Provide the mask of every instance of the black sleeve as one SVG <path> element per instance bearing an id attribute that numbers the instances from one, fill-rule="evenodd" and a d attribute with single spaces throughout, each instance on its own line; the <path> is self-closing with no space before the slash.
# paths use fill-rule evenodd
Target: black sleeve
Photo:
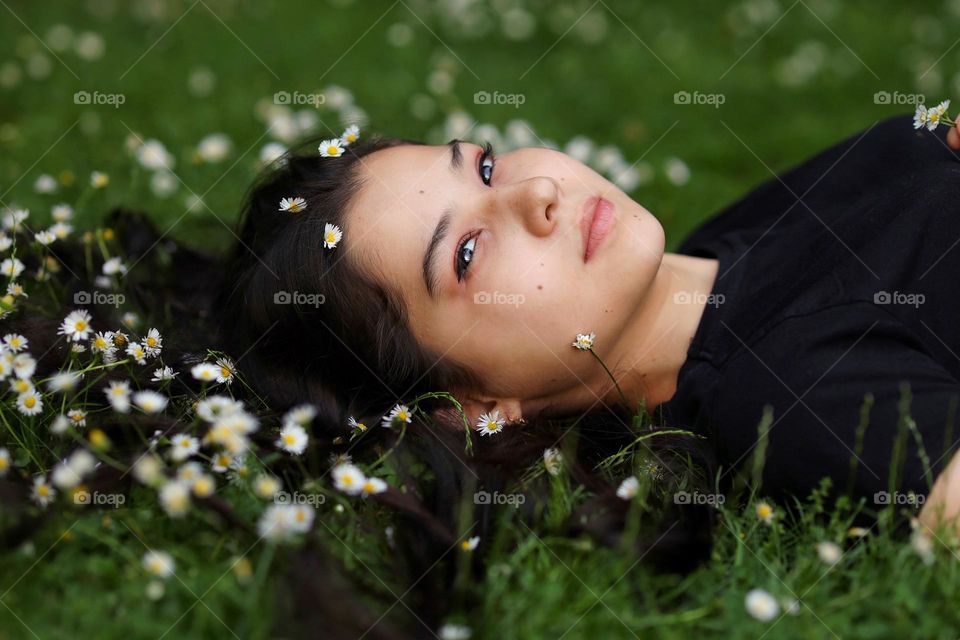
<path id="1" fill-rule="evenodd" d="M 748 462 L 757 440 L 757 428 L 767 403 L 774 408 L 763 477 L 764 491 L 771 495 L 793 494 L 804 499 L 824 475 L 833 477 L 834 496 L 847 490 L 851 459 L 857 449 L 857 432 L 864 395 L 873 394 L 874 402 L 864 436 L 852 487 L 854 497 L 865 496 L 871 504 L 877 492 L 887 492 L 900 419 L 901 383 L 908 382 L 912 396 L 909 410 L 929 461 L 932 482 L 949 461 L 951 448 L 945 439 L 956 440 L 947 427 L 960 396 L 960 385 L 924 348 L 923 344 L 901 323 L 885 311 L 865 302 L 854 302 L 830 307 L 808 315 L 783 320 L 754 342 L 742 335 L 743 347 L 729 362 L 715 396 L 714 429 L 721 457 L 728 465 Z M 901 446 L 903 466 L 893 490 L 927 495 L 929 486 L 916 436 L 908 428 Z"/>

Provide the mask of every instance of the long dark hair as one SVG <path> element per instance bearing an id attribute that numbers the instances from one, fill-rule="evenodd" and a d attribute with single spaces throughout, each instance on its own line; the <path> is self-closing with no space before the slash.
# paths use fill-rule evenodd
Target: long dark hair
<path id="1" fill-rule="evenodd" d="M 376 151 L 417 141 L 381 137 L 350 145 L 340 158 L 320 158 L 313 139 L 284 155 L 258 178 L 246 195 L 233 249 L 225 256 L 213 255 L 166 240 L 144 213 L 116 209 L 107 218 L 127 256 L 140 264 L 129 281 L 135 304 L 170 320 L 168 343 L 180 350 L 163 354 L 165 361 L 181 371 L 204 359 L 206 349 L 214 347 L 232 356 L 243 385 L 233 386 L 263 412 L 276 413 L 306 401 L 317 408 L 308 455 L 323 461 L 331 454 L 349 453 L 359 460 L 394 446 L 393 465 L 409 491 L 392 490 L 372 497 L 396 510 L 396 575 L 405 575 L 412 590 L 406 599 L 416 616 L 415 621 L 399 606 L 382 623 L 358 601 L 332 596 L 351 582 L 330 552 L 312 538 L 289 566 L 288 592 L 283 598 L 297 614 L 283 617 L 286 633 L 298 637 L 323 629 L 325 637 L 422 635 L 421 624 L 436 628 L 448 613 L 455 566 L 446 553 L 458 538 L 458 526 L 465 504 L 478 525 L 471 533 L 485 537 L 495 523 L 495 505 L 463 499 L 478 490 L 497 491 L 510 486 L 551 447 L 560 448 L 571 480 L 587 488 L 591 496 L 574 513 L 566 529 L 570 535 L 589 534 L 608 545 L 620 542 L 629 503 L 615 496 L 615 486 L 597 465 L 612 455 L 634 446 L 665 475 L 687 478 L 692 467 L 705 487 L 716 470 L 712 453 L 698 439 L 656 434 L 662 427 L 638 420 L 621 407 L 607 407 L 563 420 L 532 417 L 527 424 L 486 439 L 471 435 L 445 398 L 426 399 L 400 443 L 394 430 L 377 427 L 382 416 L 395 404 L 430 391 L 483 387 L 475 373 L 423 348 L 411 334 L 399 296 L 363 272 L 351 258 L 348 239 L 334 251 L 322 249 L 325 224 L 344 226 L 349 202 L 364 185 L 359 170 L 365 158 Z M 637 539 L 632 549 L 648 563 L 663 570 L 689 571 L 709 556 L 714 512 L 708 505 L 666 503 L 658 526 Z M 15 327 L 28 336 L 35 351 L 47 353 L 55 322 L 23 317 Z M 533 524 L 550 489 L 546 474 L 522 487 L 529 496 L 519 515 Z M 82 272 L 82 249 L 65 244 L 58 249 L 58 259 Z M 277 211 L 281 198 L 304 197 L 307 208 L 299 213 Z M 352 416 L 372 427 L 354 439 L 347 421 Z M 56 349 L 39 363 L 38 372 L 54 370 Z M 79 278 L 70 280 L 64 299 L 87 285 Z M 483 549 L 474 556 L 473 570 L 483 575 Z M 104 306 L 94 312 L 105 319 L 117 312 Z M 426 465 L 429 474 L 414 474 L 413 467 Z"/>

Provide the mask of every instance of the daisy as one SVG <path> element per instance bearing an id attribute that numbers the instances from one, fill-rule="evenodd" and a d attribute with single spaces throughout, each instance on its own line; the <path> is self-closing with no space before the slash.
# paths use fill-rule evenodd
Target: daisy
<path id="1" fill-rule="evenodd" d="M 18 297 L 30 297 L 25 292 L 22 285 L 16 282 L 12 282 L 7 285 L 7 294 L 15 298 Z"/>
<path id="2" fill-rule="evenodd" d="M 39 505 L 44 508 L 52 502 L 56 496 L 56 491 L 46 480 L 43 475 L 34 478 L 31 494 L 32 498 Z"/>
<path id="3" fill-rule="evenodd" d="M 175 461 L 183 461 L 190 457 L 198 452 L 200 443 L 195 437 L 184 434 L 177 434 L 171 438 L 171 447 L 170 456 Z"/>
<path id="4" fill-rule="evenodd" d="M 623 500 L 629 500 L 636 496 L 639 486 L 639 482 L 635 476 L 630 476 L 623 480 L 616 491 L 616 495 Z"/>
<path id="5" fill-rule="evenodd" d="M 160 382 L 172 380 L 178 373 L 174 372 L 170 366 L 165 366 L 155 370 L 151 379 L 151 381 Z"/>
<path id="6" fill-rule="evenodd" d="M 9 210 L 3 218 L 3 227 L 8 230 L 16 232 L 20 230 L 24 221 L 29 217 L 29 210 L 25 209 L 18 209 L 16 210 Z"/>
<path id="7" fill-rule="evenodd" d="M 353 430 L 360 432 L 364 432 L 369 428 L 363 423 L 358 422 L 353 416 L 350 416 L 348 420 L 348 426 Z"/>
<path id="8" fill-rule="evenodd" d="M 927 128 L 932 131 L 938 126 L 945 117 L 948 108 L 951 101 L 947 100 L 928 110 L 926 116 L 927 124 Z"/>
<path id="9" fill-rule="evenodd" d="M 82 373 L 70 371 L 69 370 L 60 372 L 51 377 L 47 382 L 48 389 L 52 392 L 58 392 L 69 391 L 76 387 L 79 382 L 83 377 Z"/>
<path id="10" fill-rule="evenodd" d="M 766 502 L 761 502 L 757 504 L 755 511 L 757 518 L 766 524 L 771 524 L 774 517 L 774 509 Z"/>
<path id="11" fill-rule="evenodd" d="M 60 435 L 66 432 L 71 423 L 71 419 L 66 416 L 67 415 L 60 414 L 50 423 L 50 431 L 55 434 Z"/>
<path id="12" fill-rule="evenodd" d="M 90 313 L 83 309 L 71 311 L 63 321 L 58 331 L 58 335 L 64 335 L 75 342 L 79 342 L 87 339 L 92 330 L 90 324 L 91 318 Z"/>
<path id="13" fill-rule="evenodd" d="M 302 404 L 292 408 L 284 415 L 283 422 L 287 424 L 291 422 L 306 427 L 317 416 L 317 410 L 313 405 L 307 404 Z"/>
<path id="14" fill-rule="evenodd" d="M 105 187 L 109 184 L 109 177 L 106 173 L 98 171 L 93 171 L 90 176 L 90 184 L 93 188 L 97 189 L 101 189 Z"/>
<path id="15" fill-rule="evenodd" d="M 215 363 L 215 365 L 218 369 L 217 380 L 218 383 L 224 383 L 228 385 L 232 384 L 235 372 L 234 363 L 228 358 L 218 358 Z"/>
<path id="16" fill-rule="evenodd" d="M 160 355 L 162 348 L 162 338 L 159 332 L 156 328 L 151 328 L 141 342 L 142 345 L 147 354 L 154 357 Z"/>
<path id="17" fill-rule="evenodd" d="M 581 350 L 590 350 L 594 345 L 596 335 L 593 332 L 588 334 L 577 334 L 576 339 L 571 345 Z"/>
<path id="18" fill-rule="evenodd" d="M 126 326 L 132 329 L 136 327 L 140 322 L 140 318 L 136 313 L 132 312 L 125 312 L 121 317 L 121 322 Z"/>
<path id="19" fill-rule="evenodd" d="M 338 226 L 330 223 L 325 223 L 324 234 L 324 240 L 323 244 L 325 248 L 331 249 L 336 248 L 336 246 L 342 238 L 342 231 Z"/>
<path id="20" fill-rule="evenodd" d="M 18 395 L 16 403 L 17 409 L 24 415 L 35 415 L 41 412 L 43 405 L 42 397 L 34 390 L 32 390 Z"/>
<path id="21" fill-rule="evenodd" d="M 921 559 L 925 565 L 931 565 L 935 560 L 932 536 L 920 530 L 914 530 L 911 534 L 910 543 L 913 550 Z"/>
<path id="22" fill-rule="evenodd" d="M 57 238 L 51 231 L 47 230 L 43 230 L 35 233 L 34 236 L 35 240 L 40 244 L 44 246 L 47 246 L 54 242 Z"/>
<path id="23" fill-rule="evenodd" d="M 210 474 L 202 473 L 192 481 L 191 488 L 194 494 L 198 497 L 203 498 L 208 497 L 213 494 L 216 488 L 216 483 L 213 477 Z"/>
<path id="24" fill-rule="evenodd" d="M 86 426 L 86 420 L 87 412 L 81 409 L 73 409 L 68 411 L 66 415 L 67 417 L 75 427 L 82 427 Z"/>
<path id="25" fill-rule="evenodd" d="M 243 405 L 242 401 L 236 400 L 227 396 L 217 394 L 207 397 L 197 403 L 195 410 L 196 414 L 205 421 L 213 423 L 223 416 L 227 416 L 238 413 L 243 411 Z"/>
<path id="26" fill-rule="evenodd" d="M 295 455 L 301 455 L 306 448 L 308 441 L 308 437 L 306 432 L 303 427 L 298 424 L 290 422 L 284 425 L 280 433 L 279 439 L 275 443 L 277 447 Z"/>
<path id="27" fill-rule="evenodd" d="M 108 387 L 103 389 L 113 409 L 120 413 L 129 413 L 131 392 L 128 380 L 122 381 L 111 381 Z"/>
<path id="28" fill-rule="evenodd" d="M 767 591 L 763 589 L 753 589 L 746 594 L 745 599 L 745 609 L 751 616 L 758 620 L 766 622 L 775 618 L 779 615 L 780 607 L 775 598 Z"/>
<path id="29" fill-rule="evenodd" d="M 18 378 L 10 382 L 10 387 L 12 391 L 18 394 L 23 394 L 34 390 L 34 387 L 30 380 L 25 378 Z"/>
<path id="30" fill-rule="evenodd" d="M 64 239 L 72 232 L 73 228 L 72 226 L 64 222 L 57 222 L 50 227 L 49 230 L 57 239 Z"/>
<path id="31" fill-rule="evenodd" d="M 185 515 L 189 509 L 190 505 L 190 489 L 186 484 L 180 481 L 169 481 L 162 486 L 159 490 L 159 497 L 161 505 L 168 515 L 175 518 L 181 517 Z"/>
<path id="32" fill-rule="evenodd" d="M 503 428 L 506 420 L 501 416 L 499 410 L 495 410 L 491 413 L 485 413 L 480 416 L 477 424 L 477 428 L 482 435 L 490 435 L 500 432 Z"/>
<path id="33" fill-rule="evenodd" d="M 543 455 L 544 464 L 547 471 L 551 475 L 556 476 L 560 473 L 563 459 L 562 455 L 558 449 L 554 447 L 551 447 L 544 450 Z"/>
<path id="34" fill-rule="evenodd" d="M 467 552 L 475 550 L 479 544 L 480 538 L 479 536 L 473 536 L 468 539 L 461 541 L 460 546 L 463 551 Z"/>
<path id="35" fill-rule="evenodd" d="M 340 138 L 341 143 L 344 147 L 356 141 L 359 137 L 359 127 L 356 125 L 350 125 L 345 129 Z"/>
<path id="36" fill-rule="evenodd" d="M 73 218 L 73 209 L 69 204 L 61 203 L 54 206 L 51 211 L 51 216 L 55 222 L 66 222 Z"/>
<path id="37" fill-rule="evenodd" d="M 839 561 L 842 555 L 842 549 L 836 544 L 829 541 L 823 541 L 817 544 L 817 552 L 821 561 L 829 565 L 834 565 Z"/>
<path id="38" fill-rule="evenodd" d="M 19 334 L 10 333 L 12 334 L 6 334 L 3 338 L 3 342 L 12 352 L 19 352 L 27 347 L 28 341 L 25 337 Z"/>
<path id="39" fill-rule="evenodd" d="M 57 183 L 53 176 L 46 174 L 42 174 L 36 178 L 34 186 L 35 192 L 45 194 L 55 192 L 57 188 Z"/>
<path id="40" fill-rule="evenodd" d="M 150 390 L 143 390 L 133 394 L 132 398 L 135 405 L 147 414 L 155 414 L 164 410 L 168 403 L 168 398 L 157 392 Z"/>
<path id="41" fill-rule="evenodd" d="M 321 157 L 338 157 L 342 155 L 344 151 L 342 140 L 335 138 L 336 139 L 323 140 L 319 146 L 319 150 Z"/>
<path id="42" fill-rule="evenodd" d="M 6 448 L 0 448 L 0 477 L 4 477 L 8 472 L 11 466 L 11 460 L 9 452 Z"/>
<path id="43" fill-rule="evenodd" d="M 118 274 L 125 274 L 128 268 L 124 265 L 119 257 L 114 257 L 105 261 L 102 267 L 102 273 L 107 276 L 110 276 Z"/>
<path id="44" fill-rule="evenodd" d="M 198 143 L 197 150 L 197 155 L 204 161 L 210 163 L 215 163 L 223 161 L 231 151 L 232 143 L 229 137 L 222 133 L 214 133 L 206 136 Z"/>
<path id="45" fill-rule="evenodd" d="M 865 528 L 861 527 L 851 527 L 847 532 L 847 537 L 857 538 L 861 538 L 865 537 L 869 534 L 869 530 Z"/>
<path id="46" fill-rule="evenodd" d="M 446 623 L 439 628 L 438 633 L 440 640 L 469 640 L 472 635 L 472 631 L 470 627 L 458 624 Z"/>
<path id="47" fill-rule="evenodd" d="M 211 469 L 217 473 L 224 473 L 228 471 L 235 458 L 227 453 L 221 452 L 214 455 L 211 464 Z"/>
<path id="48" fill-rule="evenodd" d="M 272 499 L 281 489 L 281 484 L 275 477 L 261 473 L 253 482 L 253 489 L 255 494 L 262 499 Z"/>
<path id="49" fill-rule="evenodd" d="M 351 464 L 342 464 L 332 468 L 331 473 L 334 479 L 334 484 L 337 489 L 350 495 L 356 495 L 362 492 L 365 479 L 364 475 L 359 468 Z"/>
<path id="50" fill-rule="evenodd" d="M 210 363 L 205 362 L 196 365 L 191 368 L 191 374 L 193 378 L 205 382 L 210 382 L 218 379 L 219 371 L 218 367 Z"/>
<path id="51" fill-rule="evenodd" d="M 306 207 L 306 200 L 302 197 L 285 197 L 280 200 L 279 211 L 284 212 L 298 213 L 303 211 Z"/>
<path id="52" fill-rule="evenodd" d="M 135 479 L 148 486 L 156 484 L 163 479 L 162 463 L 155 455 L 144 455 L 136 461 L 133 467 L 133 474 Z"/>
<path id="53" fill-rule="evenodd" d="M 18 258 L 8 258 L 0 262 L 0 273 L 12 279 L 17 277 L 25 270 L 25 266 Z"/>
<path id="54" fill-rule="evenodd" d="M 168 577 L 174 573 L 175 567 L 175 563 L 171 555 L 166 552 L 153 550 L 149 550 L 143 556 L 142 563 L 145 569 L 150 573 L 159 577 L 164 578 Z"/>
<path id="55" fill-rule="evenodd" d="M 139 343 L 132 343 L 127 346 L 126 354 L 132 357 L 139 365 L 145 365 L 148 354 L 145 348 Z"/>
<path id="56" fill-rule="evenodd" d="M 406 405 L 396 404 L 388 415 L 383 418 L 381 426 L 389 428 L 401 422 L 407 423 L 411 422 L 412 413 Z"/>
<path id="57" fill-rule="evenodd" d="M 383 492 L 387 490 L 388 486 L 386 482 L 379 478 L 367 477 L 364 480 L 361 486 L 361 495 L 364 497 L 374 494 Z"/>
<path id="58" fill-rule="evenodd" d="M 309 530 L 312 524 L 315 514 L 314 508 L 304 504 L 297 504 L 288 508 L 287 512 L 289 528 L 296 533 L 304 533 Z"/>
<path id="59" fill-rule="evenodd" d="M 161 142 L 155 139 L 149 139 L 139 146 L 136 151 L 137 158 L 141 166 L 149 170 L 154 171 L 165 169 L 172 169 L 174 165 L 174 159 Z"/>

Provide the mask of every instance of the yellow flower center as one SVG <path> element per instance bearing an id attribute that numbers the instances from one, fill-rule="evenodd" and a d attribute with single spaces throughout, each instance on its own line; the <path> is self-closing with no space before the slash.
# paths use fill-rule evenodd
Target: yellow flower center
<path id="1" fill-rule="evenodd" d="M 291 434 L 286 434 L 283 439 L 286 445 L 292 445 L 296 442 L 296 438 L 295 435 Z"/>
<path id="2" fill-rule="evenodd" d="M 86 321 L 82 320 L 78 320 L 75 324 L 75 330 L 78 332 L 86 331 L 87 325 Z"/>
<path id="3" fill-rule="evenodd" d="M 36 398 L 32 396 L 30 396 L 24 400 L 24 406 L 27 408 L 31 408 L 35 407 L 36 403 Z"/>
<path id="4" fill-rule="evenodd" d="M 47 497 L 49 494 L 49 486 L 41 484 L 37 488 L 37 495 L 41 497 Z"/>
<path id="5" fill-rule="evenodd" d="M 147 340 L 147 346 L 151 347 L 151 348 L 156 346 L 157 342 L 156 338 L 152 337 L 148 337 Z"/>

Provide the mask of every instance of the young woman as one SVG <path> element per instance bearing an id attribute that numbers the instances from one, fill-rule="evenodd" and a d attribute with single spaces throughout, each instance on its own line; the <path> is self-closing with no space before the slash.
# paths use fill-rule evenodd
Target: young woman
<path id="1" fill-rule="evenodd" d="M 960 510 L 960 471 L 950 462 L 952 422 L 960 389 L 960 305 L 952 278 L 960 269 L 960 219 L 953 185 L 960 177 L 958 130 L 915 131 L 908 115 L 876 123 L 758 187 L 701 225 L 674 253 L 665 253 L 664 231 L 654 215 L 588 167 L 557 151 L 532 147 L 497 155 L 493 149 L 457 141 L 434 147 L 406 140 L 378 139 L 350 146 L 342 157 L 294 156 L 252 190 L 231 266 L 223 338 L 243 360 L 243 369 L 265 396 L 281 405 L 322 398 L 346 415 L 380 416 L 396 403 L 426 390 L 451 390 L 461 401 L 472 425 L 494 412 L 508 421 L 504 431 L 523 431 L 526 420 L 641 406 L 673 425 L 705 434 L 725 469 L 738 468 L 754 449 L 765 408 L 772 410 L 763 480 L 766 493 L 806 496 L 824 475 L 874 504 L 926 499 L 921 519 L 933 526 L 936 507 L 946 507 L 945 522 Z M 578 334 L 595 334 L 593 352 L 601 359 L 572 345 Z M 277 211 L 281 198 L 304 198 L 302 212 Z M 909 422 L 900 418 L 902 383 L 909 384 Z M 343 231 L 335 246 L 323 245 L 328 223 Z"/>

